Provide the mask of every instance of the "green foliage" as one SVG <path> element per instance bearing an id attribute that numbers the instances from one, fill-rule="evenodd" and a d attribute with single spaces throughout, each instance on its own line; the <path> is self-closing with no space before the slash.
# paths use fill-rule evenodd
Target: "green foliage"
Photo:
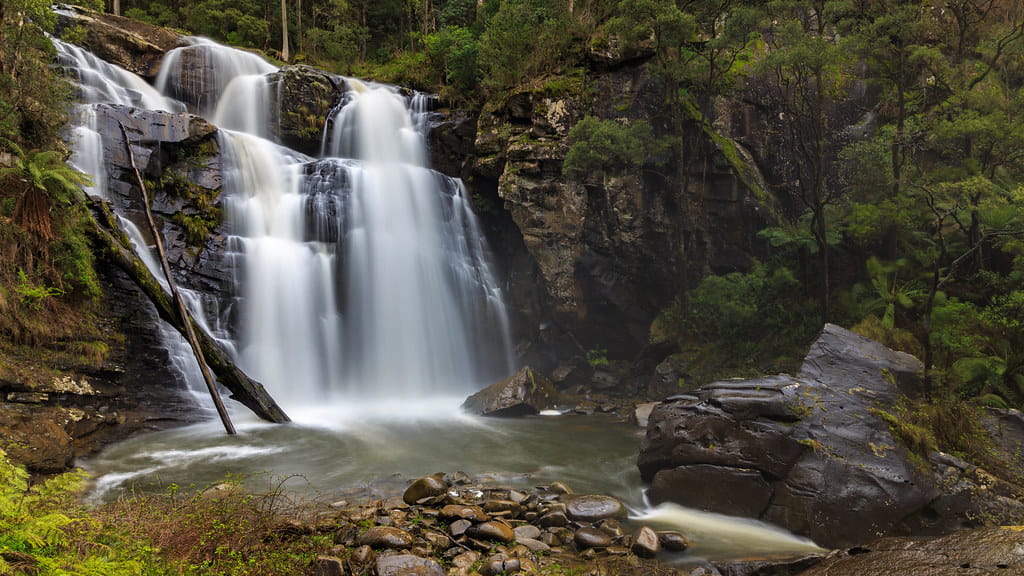
<path id="1" fill-rule="evenodd" d="M 443 96 L 452 101 L 466 101 L 474 94 L 481 76 L 478 64 L 479 44 L 475 36 L 469 29 L 456 25 L 443 28 L 437 32 L 426 36 L 425 41 L 427 57 L 435 69 L 441 71 L 446 88 Z"/>
<path id="2" fill-rule="evenodd" d="M 486 29 L 480 37 L 479 64 L 482 71 L 484 86 L 493 92 L 509 89 L 557 68 L 564 62 L 571 59 L 571 53 L 578 44 L 574 38 L 577 27 L 561 0 L 502 0 L 497 11 L 486 23 Z"/>
<path id="3" fill-rule="evenodd" d="M 236 45 L 267 49 L 270 45 L 270 22 L 264 18 L 263 5 L 255 0 L 204 0 L 195 3 L 185 10 L 183 25 L 198 35 L 224 38 L 227 42 Z"/>
<path id="4" fill-rule="evenodd" d="M 820 328 L 819 316 L 813 307 L 801 299 L 798 282 L 790 270 L 784 267 L 771 267 L 755 262 L 750 271 L 708 276 L 673 305 L 662 311 L 657 322 L 662 339 L 675 342 L 679 349 L 718 347 L 724 351 L 722 363 L 733 368 L 747 368 L 803 348 Z"/>
<path id="5" fill-rule="evenodd" d="M 114 546 L 98 543 L 100 527 L 82 512 L 75 499 L 86 476 L 80 472 L 62 474 L 30 487 L 25 469 L 10 462 L 4 452 L 0 449 L 0 572 L 34 574 L 41 576 L 94 575 L 125 576 L 139 574 L 143 568 L 141 563 L 128 557 L 135 549 L 133 544 Z"/>
<path id="6" fill-rule="evenodd" d="M 593 368 L 607 367 L 609 363 L 607 356 L 607 350 L 603 349 L 595 348 L 587 351 L 586 356 L 588 364 Z"/>
<path id="7" fill-rule="evenodd" d="M 30 280 L 23 270 L 18 270 L 19 279 L 18 284 L 14 289 L 19 296 L 23 305 L 32 310 L 39 310 L 43 302 L 49 298 L 63 295 L 63 291 L 55 287 L 37 283 Z"/>
<path id="8" fill-rule="evenodd" d="M 661 151 L 662 145 L 654 136 L 650 125 L 644 121 L 638 121 L 627 124 L 613 120 L 601 120 L 587 115 L 570 130 L 568 137 L 571 143 L 563 165 L 563 173 L 576 177 L 582 177 L 588 174 L 597 174 L 627 172 L 636 170 L 642 166 L 649 157 Z"/>

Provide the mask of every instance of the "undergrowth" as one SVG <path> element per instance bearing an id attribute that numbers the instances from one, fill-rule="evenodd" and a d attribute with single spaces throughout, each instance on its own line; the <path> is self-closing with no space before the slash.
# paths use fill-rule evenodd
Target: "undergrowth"
<path id="1" fill-rule="evenodd" d="M 234 484 L 222 490 L 186 493 L 173 486 L 164 494 L 137 494 L 90 509 L 80 503 L 80 494 L 87 476 L 82 471 L 70 472 L 31 486 L 25 468 L 10 462 L 4 452 L 0 450 L 0 575 L 55 576 L 202 576 L 206 575 L 263 576 L 306 574 L 316 556 L 327 553 L 334 541 L 331 533 L 309 533 L 294 527 L 315 525 L 310 507 L 291 501 L 279 489 L 263 495 L 250 495 Z"/>
<path id="2" fill-rule="evenodd" d="M 186 492 L 173 485 L 163 494 L 134 494 L 97 508 L 94 512 L 97 519 L 132 541 L 146 542 L 157 553 L 158 574 L 183 575 L 281 576 L 307 573 L 311 562 L 318 555 L 327 553 L 333 543 L 333 534 L 306 534 L 296 530 L 294 520 L 303 525 L 316 524 L 310 508 L 292 500 L 279 489 L 257 495 L 247 493 L 239 486 L 229 483 L 212 490 Z"/>

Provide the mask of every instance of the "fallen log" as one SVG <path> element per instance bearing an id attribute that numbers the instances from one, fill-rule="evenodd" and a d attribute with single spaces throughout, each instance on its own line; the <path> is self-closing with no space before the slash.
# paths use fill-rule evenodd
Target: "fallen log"
<path id="1" fill-rule="evenodd" d="M 158 257 L 179 318 L 185 329 L 184 335 L 192 350 L 216 410 L 227 434 L 234 435 L 236 431 L 227 411 L 196 336 L 190 313 L 176 285 L 167 257 L 160 232 L 155 223 L 150 206 L 148 190 L 136 164 L 130 140 L 124 125 L 119 123 L 130 164 L 141 193 L 148 225 L 156 245 Z"/>
<path id="2" fill-rule="evenodd" d="M 171 298 L 136 253 L 130 248 L 130 244 L 107 203 L 93 198 L 88 202 L 93 215 L 93 226 L 92 235 L 107 257 L 127 273 L 153 303 L 160 317 L 184 335 L 187 329 L 177 313 Z M 194 333 L 207 363 L 221 384 L 231 392 L 231 398 L 246 406 L 262 419 L 277 423 L 290 422 L 289 418 L 260 383 L 248 377 L 230 358 L 217 342 L 189 319 L 193 326 Z"/>

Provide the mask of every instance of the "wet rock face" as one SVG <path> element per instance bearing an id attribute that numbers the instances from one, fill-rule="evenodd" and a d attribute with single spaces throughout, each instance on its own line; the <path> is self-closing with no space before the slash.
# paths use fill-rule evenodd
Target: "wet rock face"
<path id="1" fill-rule="evenodd" d="M 0 365 L 0 447 L 15 461 L 25 465 L 31 473 L 49 474 L 63 472 L 75 465 L 76 460 L 141 430 L 149 431 L 192 422 L 201 416 L 184 384 L 178 381 L 168 367 L 170 363 L 156 330 L 155 311 L 146 299 L 121 271 L 99 260 L 97 269 L 105 289 L 106 319 L 112 331 L 125 335 L 124 341 L 111 341 L 109 356 L 102 366 L 26 371 Z"/>
<path id="2" fill-rule="evenodd" d="M 472 395 L 462 405 L 463 409 L 476 414 L 491 416 L 517 416 L 536 413 L 554 407 L 558 399 L 558 393 L 546 378 L 539 373 L 525 366 L 515 374 Z"/>
<path id="3" fill-rule="evenodd" d="M 474 188 L 492 182 L 538 268 L 553 319 L 562 328 L 572 332 L 584 348 L 601 347 L 618 357 L 634 354 L 647 339 L 648 326 L 656 313 L 676 295 L 679 285 L 712 271 L 723 272 L 746 268 L 758 248 L 754 235 L 772 218 L 770 208 L 740 180 L 720 149 L 708 141 L 697 122 L 683 127 L 683 133 L 673 135 L 689 153 L 682 167 L 679 158 L 660 158 L 669 168 L 624 174 L 610 172 L 570 178 L 562 173 L 569 147 L 568 132 L 584 116 L 627 122 L 660 117 L 663 94 L 646 65 L 631 58 L 643 58 L 643 54 L 624 55 L 607 42 L 600 50 L 592 50 L 596 70 L 586 83 L 593 91 L 570 88 L 561 93 L 529 89 L 507 95 L 500 105 L 480 113 L 476 138 L 476 156 L 472 172 Z M 656 126 L 656 131 L 678 131 L 678 127 Z"/>
<path id="4" fill-rule="evenodd" d="M 280 71 L 267 76 L 270 92 L 270 108 L 272 116 L 268 120 L 268 127 L 282 144 L 309 155 L 316 155 L 320 153 L 325 124 L 330 113 L 342 97 L 345 87 L 343 79 L 327 72 L 305 65 L 283 67 Z"/>
<path id="5" fill-rule="evenodd" d="M 970 477 L 978 472 L 965 463 L 935 454 L 926 465 L 911 456 L 875 410 L 893 406 L 902 390 L 916 390 L 920 361 L 833 325 L 828 324 L 808 354 L 799 375 L 713 383 L 692 393 L 669 398 L 653 410 L 637 461 L 642 477 L 652 485 L 648 496 L 655 502 L 671 501 L 692 507 L 765 519 L 828 546 L 848 544 L 883 534 L 942 533 L 965 527 L 964 518 L 983 516 L 1002 523 L 1024 520 L 1024 504 L 1014 503 L 1012 487 L 995 490 Z"/>
<path id="6" fill-rule="evenodd" d="M 221 193 L 222 167 L 216 127 L 196 115 L 150 111 L 114 105 L 98 105 L 96 109 L 98 129 L 102 136 L 109 181 L 109 193 L 117 212 L 136 224 L 149 245 L 154 243 L 145 218 L 142 199 L 119 126 L 124 125 L 130 139 L 136 164 L 147 185 L 157 226 L 161 228 L 167 256 L 179 285 L 199 290 L 211 298 L 210 303 L 216 311 L 218 303 L 228 303 L 231 297 L 232 268 L 226 261 L 227 237 Z"/>

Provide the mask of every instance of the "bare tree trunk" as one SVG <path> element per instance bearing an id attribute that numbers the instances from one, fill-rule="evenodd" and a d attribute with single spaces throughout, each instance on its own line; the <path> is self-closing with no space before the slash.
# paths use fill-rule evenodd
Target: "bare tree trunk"
<path id="1" fill-rule="evenodd" d="M 121 7 L 120 0 L 113 0 L 112 3 L 112 10 L 114 15 L 120 16 L 121 14 Z"/>
<path id="2" fill-rule="evenodd" d="M 98 244 L 101 253 L 116 265 L 126 272 L 154 305 L 160 317 L 184 335 L 186 328 L 177 314 L 169 296 L 139 257 L 131 249 L 108 206 L 101 201 L 91 201 L 90 206 L 93 213 L 91 235 Z M 260 383 L 250 378 L 236 366 L 216 341 L 201 330 L 195 330 L 195 335 L 202 349 L 205 359 L 220 381 L 231 393 L 231 398 L 243 404 L 259 417 L 270 422 L 285 423 L 291 421 Z"/>
<path id="3" fill-rule="evenodd" d="M 178 314 L 185 327 L 187 339 L 192 349 L 218 413 L 228 435 L 235 435 L 236 431 L 230 419 L 204 357 L 201 348 L 194 331 L 189 313 L 177 289 L 165 252 L 160 231 L 156 227 L 149 204 L 149 197 L 143 180 L 136 166 L 135 160 L 128 135 L 124 125 L 120 123 L 120 127 L 131 166 L 141 191 L 148 224 L 155 241 L 159 258 L 162 265 L 168 286 L 176 305 Z"/>
<path id="4" fill-rule="evenodd" d="M 286 0 L 281 0 L 282 37 L 282 43 L 281 58 L 283 62 L 288 62 L 290 57 L 289 52 L 288 26 L 287 19 L 287 9 Z"/>

